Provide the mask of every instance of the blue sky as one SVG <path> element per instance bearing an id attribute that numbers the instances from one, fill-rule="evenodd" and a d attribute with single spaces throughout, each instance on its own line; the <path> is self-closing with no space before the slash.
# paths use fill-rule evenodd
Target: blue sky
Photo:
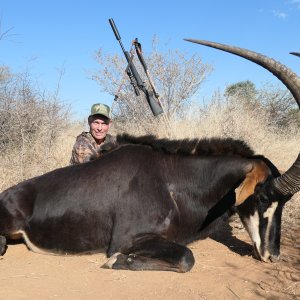
<path id="1" fill-rule="evenodd" d="M 0 64 L 10 66 L 13 72 L 23 72 L 28 70 L 44 89 L 52 91 L 56 88 L 61 70 L 65 70 L 61 80 L 60 99 L 71 105 L 74 116 L 82 118 L 88 115 L 90 107 L 95 101 L 110 104 L 114 98 L 101 92 L 101 87 L 89 78 L 89 72 L 96 70 L 98 66 L 94 56 L 99 47 L 105 52 L 122 54 L 108 22 L 108 18 L 113 18 L 120 32 L 124 46 L 129 49 L 131 41 L 137 37 L 142 44 L 144 52 L 150 51 L 150 47 L 153 36 L 157 35 L 161 43 L 165 43 L 168 49 L 179 49 L 189 54 L 198 53 L 205 63 L 213 64 L 214 70 L 202 87 L 200 94 L 201 99 L 207 100 L 215 89 L 225 90 L 226 85 L 242 80 L 251 80 L 258 85 L 268 82 L 277 82 L 270 73 L 253 64 L 235 56 L 202 46 L 183 41 L 183 38 L 204 39 L 239 46 L 262 53 L 282 62 L 299 74 L 300 59 L 287 53 L 294 51 L 300 52 L 300 0 L 247 0 L 208 1 L 194 0 L 178 1 L 174 0 L 130 1 L 97 1 L 91 0 L 66 1 L 0 0 L 1 32 L 9 30 L 8 35 L 0 41 Z"/>

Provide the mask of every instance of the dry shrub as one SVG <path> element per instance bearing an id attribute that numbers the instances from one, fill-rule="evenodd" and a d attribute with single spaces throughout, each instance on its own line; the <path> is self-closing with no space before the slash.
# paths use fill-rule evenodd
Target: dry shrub
<path id="1" fill-rule="evenodd" d="M 57 168 L 63 167 L 68 165 L 70 160 L 72 147 L 78 134 L 83 131 L 83 126 L 79 123 L 75 123 L 61 131 L 53 144 L 50 148 L 46 148 L 40 140 L 33 141 L 30 145 L 26 144 L 24 148 L 24 152 L 22 153 L 17 149 L 7 149 L 10 150 L 0 155 L 1 164 L 0 169 L 0 191 L 25 179 L 31 178 L 40 175 Z"/>
<path id="2" fill-rule="evenodd" d="M 62 166 L 66 165 L 70 158 L 71 149 L 71 143 L 74 143 L 74 135 L 72 132 L 74 124 L 70 122 L 69 108 L 59 101 L 57 97 L 59 93 L 46 93 L 35 86 L 34 82 L 28 73 L 20 74 L 11 74 L 8 68 L 0 68 L 5 76 L 1 76 L 0 83 L 0 158 L 1 162 L 0 169 L 0 191 L 23 180 L 33 177 Z"/>

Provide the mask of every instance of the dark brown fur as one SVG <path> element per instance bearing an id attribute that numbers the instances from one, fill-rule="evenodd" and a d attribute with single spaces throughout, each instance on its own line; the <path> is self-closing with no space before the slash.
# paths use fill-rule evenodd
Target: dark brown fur
<path id="1" fill-rule="evenodd" d="M 204 156 L 225 155 L 236 155 L 244 157 L 250 157 L 254 155 L 254 151 L 242 140 L 237 140 L 230 138 L 219 138 L 187 139 L 183 139 L 171 140 L 164 138 L 159 139 L 153 135 L 149 135 L 137 137 L 132 135 L 123 134 L 117 136 L 117 146 L 115 145 L 106 144 L 102 150 L 107 152 L 112 150 L 121 145 L 128 144 L 133 144 L 149 146 L 154 150 L 165 153 L 173 154 L 186 155 Z"/>

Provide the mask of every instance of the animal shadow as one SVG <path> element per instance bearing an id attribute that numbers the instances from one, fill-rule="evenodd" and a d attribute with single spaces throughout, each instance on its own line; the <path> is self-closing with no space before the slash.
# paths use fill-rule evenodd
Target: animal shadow
<path id="1" fill-rule="evenodd" d="M 252 245 L 246 242 L 239 239 L 235 236 L 234 232 L 238 231 L 237 230 L 234 225 L 238 222 L 236 218 L 232 217 L 231 217 L 229 221 L 225 222 L 225 220 L 223 226 L 220 226 L 218 231 L 216 231 L 210 234 L 209 237 L 218 242 L 224 245 L 231 251 L 240 255 L 241 256 L 253 256 L 253 249 Z M 238 227 L 242 228 L 242 225 L 238 226 Z"/>

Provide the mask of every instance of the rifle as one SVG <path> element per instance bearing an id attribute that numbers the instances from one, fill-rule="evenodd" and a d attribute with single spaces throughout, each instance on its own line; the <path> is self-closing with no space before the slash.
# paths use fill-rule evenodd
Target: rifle
<path id="1" fill-rule="evenodd" d="M 137 38 L 134 38 L 136 39 L 132 42 L 135 47 L 136 51 L 137 54 L 141 64 L 143 67 L 145 73 L 147 77 L 153 91 L 156 98 L 159 100 L 159 95 L 156 91 L 155 87 L 151 79 L 147 66 L 143 57 L 142 52 L 141 44 L 139 43 Z"/>
<path id="2" fill-rule="evenodd" d="M 126 51 L 122 43 L 120 35 L 112 18 L 111 19 L 110 17 L 109 22 L 114 33 L 116 38 L 118 41 L 124 54 L 128 64 L 126 71 L 127 74 L 133 87 L 136 96 L 140 96 L 140 90 L 144 93 L 147 101 L 149 105 L 154 116 L 156 116 L 162 113 L 163 111 L 161 106 L 159 102 L 154 98 L 155 96 L 152 91 L 148 91 L 145 86 L 144 84 L 132 61 L 132 57 L 130 55 L 128 51 Z"/>

